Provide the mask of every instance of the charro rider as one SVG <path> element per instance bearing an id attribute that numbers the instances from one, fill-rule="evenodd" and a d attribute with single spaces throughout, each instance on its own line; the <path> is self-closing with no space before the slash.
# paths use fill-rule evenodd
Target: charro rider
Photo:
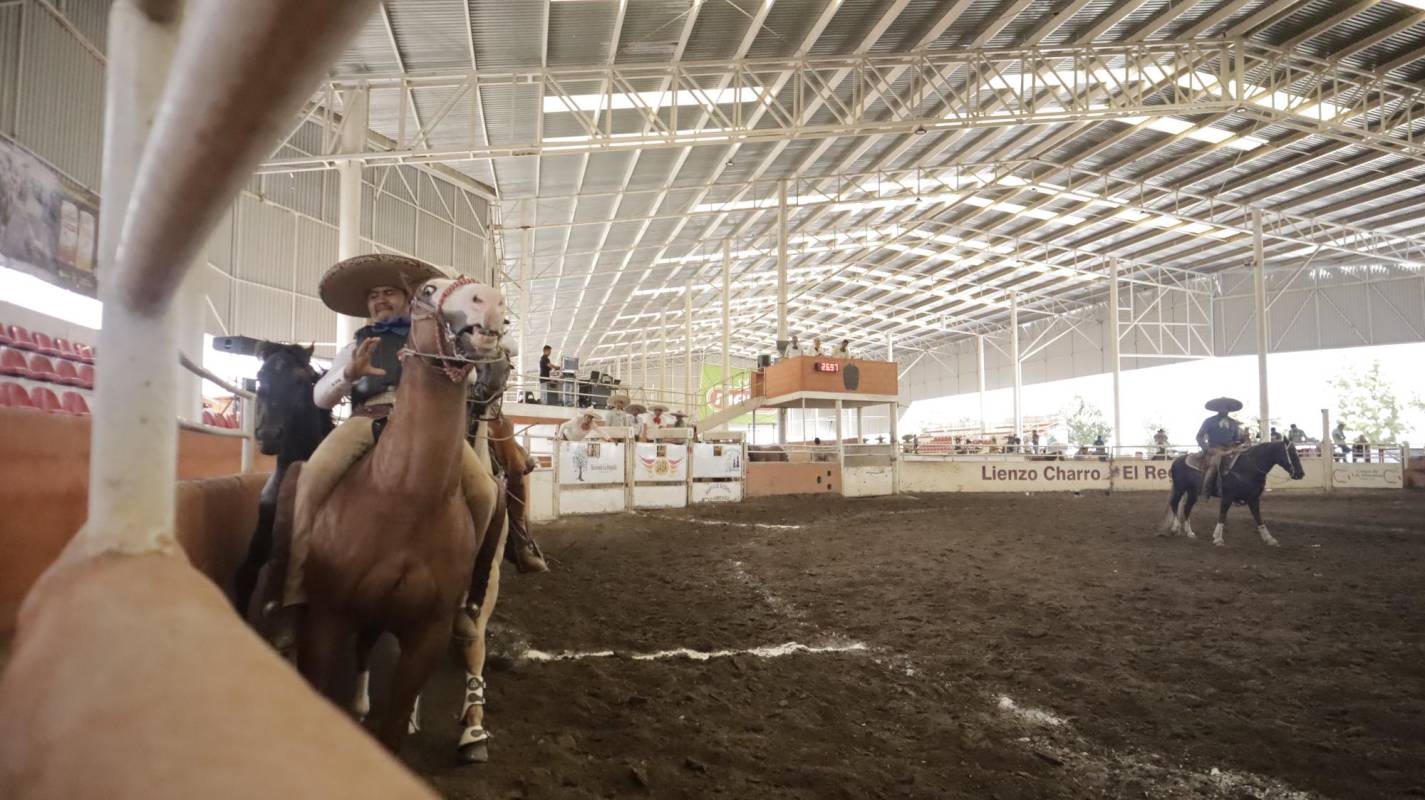
<path id="1" fill-rule="evenodd" d="M 446 277 L 436 267 L 415 259 L 387 254 L 369 254 L 346 259 L 329 268 L 319 283 L 319 296 L 328 307 L 342 314 L 368 318 L 371 322 L 357 331 L 354 340 L 337 353 L 330 369 L 314 387 L 315 404 L 328 410 L 350 395 L 352 408 L 351 416 L 326 437 L 304 466 L 297 491 L 294 533 L 286 576 L 285 599 L 290 606 L 306 601 L 300 578 L 306 554 L 305 534 L 310 528 L 310 516 L 350 467 L 373 446 L 378 430 L 394 404 L 402 370 L 400 354 L 405 347 L 410 327 L 409 290 L 432 278 Z M 473 514 L 488 513 L 497 486 L 489 469 L 467 445 L 463 462 L 462 490 Z"/>
<path id="2" fill-rule="evenodd" d="M 1220 397 L 1207 402 L 1204 407 L 1217 413 L 1203 421 L 1197 436 L 1197 441 L 1204 451 L 1204 468 L 1203 487 L 1206 496 L 1220 496 L 1220 472 L 1223 459 L 1245 441 L 1241 424 L 1228 415 L 1243 408 L 1242 402 L 1232 398 Z"/>

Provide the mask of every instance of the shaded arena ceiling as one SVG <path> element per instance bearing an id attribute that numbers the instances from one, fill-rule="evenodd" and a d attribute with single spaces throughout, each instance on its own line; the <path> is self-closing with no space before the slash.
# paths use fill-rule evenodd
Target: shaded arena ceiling
<path id="1" fill-rule="evenodd" d="M 278 151 L 264 171 L 325 169 L 345 158 L 363 158 L 376 171 L 437 163 L 462 173 L 499 199 L 499 251 L 510 294 L 528 279 L 530 340 L 595 363 L 644 347 L 682 353 L 684 292 L 692 291 L 696 347 L 718 351 L 723 249 L 731 261 L 733 349 L 740 357 L 770 351 L 774 334 L 779 192 L 786 195 L 790 330 L 852 340 L 857 348 L 926 347 L 971 333 L 1003 330 L 1013 300 L 1021 322 L 1089 310 L 1105 300 L 1110 268 L 1133 286 L 1201 286 L 1213 273 L 1250 264 L 1259 223 L 1265 261 L 1273 267 L 1418 271 L 1424 263 L 1425 100 L 1417 83 L 1425 69 L 1425 9 L 1380 0 L 1125 0 L 386 0 L 313 100 L 308 120 L 335 120 L 358 93 L 368 98 L 371 134 L 363 153 Z"/>

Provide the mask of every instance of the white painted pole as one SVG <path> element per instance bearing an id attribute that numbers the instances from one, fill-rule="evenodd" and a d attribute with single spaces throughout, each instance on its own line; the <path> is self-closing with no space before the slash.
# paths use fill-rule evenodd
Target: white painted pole
<path id="1" fill-rule="evenodd" d="M 649 366 L 649 346 L 652 336 L 644 336 L 642 343 L 640 378 L 640 404 L 647 406 L 653 400 L 650 393 Z"/>
<path id="2" fill-rule="evenodd" d="M 1010 325 L 1011 341 L 1011 357 L 1013 369 L 1013 431 L 1016 436 L 1021 435 L 1022 417 L 1021 405 L 1022 385 L 1021 358 L 1020 351 L 1017 293 L 1011 293 Z"/>
<path id="3" fill-rule="evenodd" d="M 524 233 L 519 270 L 520 281 L 519 294 L 519 319 L 517 371 L 521 382 L 528 381 L 528 372 L 532 364 L 539 363 L 528 355 L 530 323 L 530 261 L 531 231 L 527 228 Z M 536 396 L 542 401 L 543 387 L 536 382 Z"/>
<path id="4" fill-rule="evenodd" d="M 978 385 L 979 425 L 981 437 L 987 429 L 985 400 L 986 384 L 986 372 L 983 334 L 976 334 L 976 342 Z"/>
<path id="5" fill-rule="evenodd" d="M 166 17 L 150 18 L 131 2 L 118 2 L 112 8 L 109 25 L 102 177 L 105 209 L 99 220 L 99 298 L 104 306 L 103 324 L 97 338 L 101 357 L 96 360 L 96 387 L 92 421 L 88 520 L 78 535 L 88 550 L 110 545 L 122 551 L 174 550 L 174 486 L 176 476 L 178 431 L 175 421 L 178 362 L 174 356 L 176 311 L 166 304 L 149 311 L 136 310 L 123 294 L 121 282 L 112 279 L 123 229 L 144 149 L 152 130 L 173 56 L 181 17 L 175 6 Z"/>
<path id="6" fill-rule="evenodd" d="M 1333 487 L 1333 481 L 1335 450 L 1335 444 L 1331 437 L 1330 413 L 1328 409 L 1321 409 L 1322 433 L 1321 439 L 1320 456 L 1324 472 L 1323 479 L 1324 490 L 1330 491 Z"/>
<path id="7" fill-rule="evenodd" d="M 658 401 L 667 404 L 669 395 L 669 372 L 668 368 L 669 362 L 670 339 L 668 329 L 668 313 L 665 309 L 659 316 L 660 337 L 659 335 L 660 353 L 658 361 Z"/>
<path id="8" fill-rule="evenodd" d="M 338 179 L 338 260 L 344 260 L 361 254 L 362 184 L 363 161 L 355 159 L 340 161 L 337 167 Z M 341 152 L 362 152 L 366 146 L 366 138 L 369 125 L 369 92 L 364 86 L 348 92 L 340 131 L 339 148 Z M 365 322 L 363 318 L 337 314 L 336 342 L 337 350 L 352 341 L 355 333 Z M 523 359 L 523 346 L 520 350 Z"/>
<path id="9" fill-rule="evenodd" d="M 860 443 L 864 443 L 865 439 L 864 424 L 864 408 L 860 406 L 855 407 L 856 433 L 856 437 Z"/>
<path id="10" fill-rule="evenodd" d="M 839 398 L 834 401 L 835 407 L 835 422 L 834 431 L 837 443 L 838 457 L 838 463 L 840 467 L 845 468 L 845 448 L 843 430 L 843 409 L 842 400 Z"/>
<path id="11" fill-rule="evenodd" d="M 730 242 L 724 238 L 722 245 L 722 355 L 721 360 L 724 395 L 729 387 L 727 383 L 731 377 L 730 330 Z"/>
<path id="12" fill-rule="evenodd" d="M 1118 259 L 1110 259 L 1110 270 L 1108 307 L 1109 317 L 1107 329 L 1109 344 L 1109 357 L 1112 369 L 1113 433 L 1112 445 L 1116 448 L 1121 447 L 1123 443 L 1121 429 L 1121 395 L 1120 322 L 1118 284 Z"/>
<path id="13" fill-rule="evenodd" d="M 777 302 L 777 340 L 788 340 L 788 319 L 787 315 L 788 295 L 787 277 L 788 217 L 786 182 L 784 178 L 778 182 L 777 245 L 777 275 L 776 280 Z"/>
<path id="14" fill-rule="evenodd" d="M 1269 333 L 1264 266 L 1263 235 L 1261 209 L 1253 209 L 1252 216 L 1253 232 L 1254 288 L 1255 297 L 1260 416 L 1258 432 L 1262 441 L 1269 441 L 1270 422 L 1267 361 L 1269 346 Z"/>
<path id="15" fill-rule="evenodd" d="M 684 398 L 680 406 L 690 420 L 696 420 L 698 410 L 694 402 L 695 393 L 693 339 L 693 326 L 692 287 L 690 283 L 685 294 L 684 314 L 685 322 L 685 367 Z"/>

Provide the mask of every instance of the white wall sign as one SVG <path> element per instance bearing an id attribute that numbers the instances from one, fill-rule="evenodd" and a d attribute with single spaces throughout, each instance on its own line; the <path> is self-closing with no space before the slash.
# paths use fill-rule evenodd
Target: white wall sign
<path id="1" fill-rule="evenodd" d="M 693 467 L 693 479 L 736 479 L 742 476 L 744 456 L 742 445 L 727 443 L 698 443 L 694 446 Z"/>
<path id="2" fill-rule="evenodd" d="M 564 485 L 591 485 L 615 483 L 623 483 L 625 478 L 624 445 L 609 442 L 581 441 L 581 442 L 559 442 L 560 483 Z"/>
<path id="3" fill-rule="evenodd" d="M 655 443 L 636 443 L 634 455 L 634 481 L 639 482 L 686 482 L 688 473 L 688 446 L 681 444 Z"/>
<path id="4" fill-rule="evenodd" d="M 1342 488 L 1403 488 L 1403 468 L 1401 464 L 1357 463 L 1335 463 L 1332 472 L 1333 487 Z"/>

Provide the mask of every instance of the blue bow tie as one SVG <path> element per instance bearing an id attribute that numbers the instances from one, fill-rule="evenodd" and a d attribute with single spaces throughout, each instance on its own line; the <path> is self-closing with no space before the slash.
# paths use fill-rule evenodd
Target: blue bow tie
<path id="1" fill-rule="evenodd" d="M 409 335 L 410 321 L 409 317 L 401 316 L 399 317 L 393 317 L 385 321 L 374 322 L 371 327 L 375 334 L 393 333 L 402 336 Z"/>

